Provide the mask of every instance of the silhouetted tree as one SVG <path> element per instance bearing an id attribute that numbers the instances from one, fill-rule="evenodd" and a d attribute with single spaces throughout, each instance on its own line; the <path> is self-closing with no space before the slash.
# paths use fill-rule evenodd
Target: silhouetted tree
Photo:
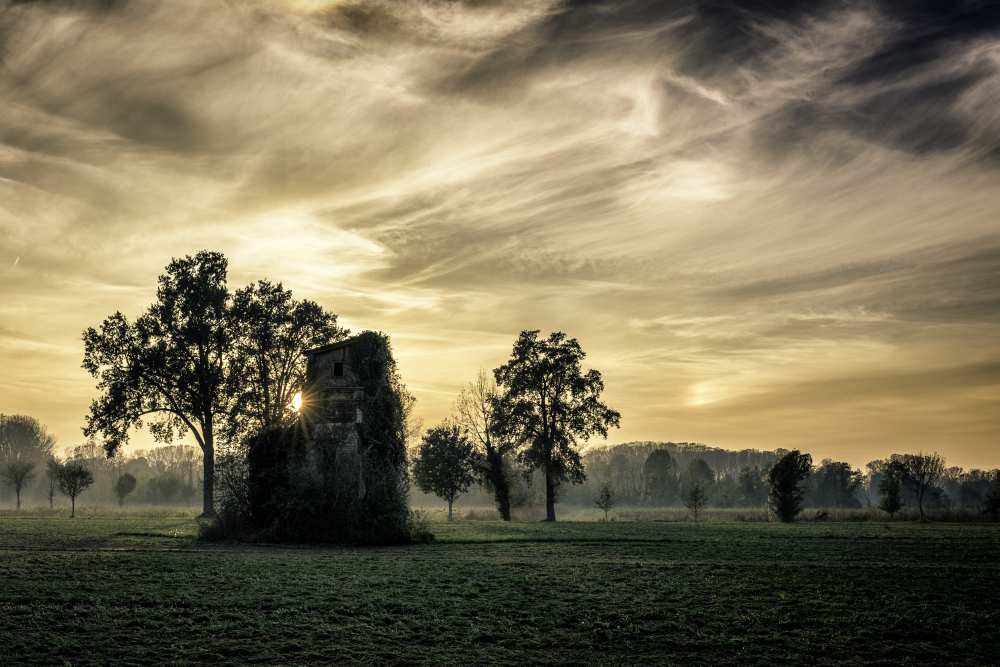
<path id="1" fill-rule="evenodd" d="M 879 490 L 880 498 L 879 507 L 892 517 L 902 508 L 902 479 L 905 471 L 901 463 L 897 461 L 891 461 L 881 472 L 881 477 L 879 483 Z"/>
<path id="2" fill-rule="evenodd" d="M 93 484 L 94 479 L 92 473 L 84 466 L 77 462 L 72 461 L 60 466 L 58 474 L 58 483 L 60 491 L 71 499 L 71 517 L 75 517 L 75 501 L 78 495 Z"/>
<path id="3" fill-rule="evenodd" d="M 157 301 L 132 324 L 119 312 L 104 320 L 99 329 L 89 328 L 83 335 L 85 350 L 83 365 L 97 381 L 100 396 L 92 402 L 84 431 L 87 436 L 104 435 L 107 454 L 112 457 L 128 440 L 129 430 L 142 425 L 145 419 L 154 418 L 151 430 L 157 439 L 168 443 L 179 429 L 190 432 L 203 451 L 203 515 L 214 515 L 214 471 L 217 431 L 237 411 L 243 370 L 234 365 L 231 352 L 233 323 L 228 309 L 227 261 L 221 253 L 202 251 L 196 255 L 172 260 L 158 280 Z"/>
<path id="4" fill-rule="evenodd" d="M 129 473 L 125 473 L 118 478 L 119 479 L 115 482 L 114 491 L 118 499 L 119 506 L 123 506 L 125 498 L 134 491 L 137 481 L 135 477 Z"/>
<path id="5" fill-rule="evenodd" d="M 0 469 L 0 473 L 5 483 L 14 488 L 16 495 L 16 507 L 19 511 L 21 507 L 21 494 L 24 487 L 33 479 L 34 475 L 35 464 L 27 461 L 11 460 L 5 464 Z"/>
<path id="6" fill-rule="evenodd" d="M 577 446 L 579 441 L 598 434 L 606 438 L 609 428 L 619 426 L 620 414 L 600 401 L 604 385 L 601 375 L 597 370 L 582 371 L 581 364 L 585 354 L 576 339 L 568 338 L 563 332 L 554 332 L 545 340 L 540 340 L 536 331 L 522 331 L 514 346 L 510 360 L 493 372 L 503 392 L 498 404 L 500 435 L 510 438 L 524 446 L 521 456 L 524 464 L 541 469 L 545 476 L 546 498 L 546 520 L 554 522 L 557 488 L 562 482 L 583 483 L 585 474 Z"/>
<path id="7" fill-rule="evenodd" d="M 860 471 L 854 469 L 847 463 L 834 461 L 827 459 L 822 462 L 820 466 L 812 475 L 813 487 L 813 505 L 817 507 L 829 507 L 844 508 L 859 507 L 860 504 L 855 495 L 862 485 L 862 477 Z"/>
<path id="8" fill-rule="evenodd" d="M 700 483 L 704 487 L 712 484 L 715 480 L 715 476 L 714 472 L 707 462 L 699 457 L 690 461 L 688 465 L 687 474 L 688 480 L 692 483 Z"/>
<path id="9" fill-rule="evenodd" d="M 615 503 L 613 492 L 610 483 L 605 482 L 601 485 L 599 494 L 594 504 L 604 512 L 604 521 L 607 522 L 610 510 L 614 507 Z"/>
<path id="10" fill-rule="evenodd" d="M 802 454 L 797 450 L 793 450 L 784 455 L 772 468 L 768 476 L 770 487 L 769 497 L 771 508 L 782 522 L 792 522 L 801 510 L 803 498 L 802 482 L 806 480 L 811 472 L 812 460 L 810 454 Z"/>
<path id="11" fill-rule="evenodd" d="M 944 469 L 944 460 L 938 453 L 928 454 L 919 453 L 915 455 L 903 455 L 902 462 L 905 479 L 914 487 L 920 519 L 922 522 L 926 520 L 924 506 L 928 493 L 934 486 L 943 473 Z"/>
<path id="12" fill-rule="evenodd" d="M 55 438 L 47 432 L 44 426 L 36 418 L 25 415 L 8 415 L 0 414 L 0 462 L 7 462 L 16 460 L 33 463 L 40 463 L 50 456 L 55 443 Z"/>
<path id="13" fill-rule="evenodd" d="M 658 449 L 649 453 L 643 466 L 643 475 L 646 499 L 658 505 L 665 505 L 673 500 L 676 482 L 673 459 L 668 451 L 664 449 Z"/>
<path id="14" fill-rule="evenodd" d="M 984 499 L 982 510 L 983 514 L 989 517 L 994 521 L 1000 520 L 1000 469 L 994 472 L 990 483 L 990 487 Z"/>
<path id="15" fill-rule="evenodd" d="M 475 380 L 461 389 L 456 404 L 459 424 L 472 439 L 478 450 L 478 476 L 481 483 L 493 492 L 496 506 L 502 520 L 511 521 L 511 484 L 508 459 L 514 451 L 517 443 L 511 437 L 506 437 L 496 421 L 497 406 L 499 399 L 499 391 L 493 378 L 484 371 L 480 371 Z"/>
<path id="16" fill-rule="evenodd" d="M 707 503 L 707 496 L 701 481 L 695 481 L 690 483 L 684 497 L 685 506 L 691 511 L 694 521 L 698 522 L 700 513 Z"/>
<path id="17" fill-rule="evenodd" d="M 46 462 L 46 477 L 48 484 L 47 495 L 51 510 L 54 506 L 54 499 L 58 484 L 58 475 L 61 465 L 58 459 L 51 455 Z"/>
<path id="18" fill-rule="evenodd" d="M 462 433 L 457 424 L 445 424 L 428 430 L 417 450 L 413 465 L 414 479 L 421 490 L 428 493 L 433 493 L 448 502 L 448 521 L 453 519 L 453 503 L 457 496 L 466 492 L 475 479 L 477 465 L 474 446 Z"/>
<path id="19" fill-rule="evenodd" d="M 263 280 L 236 291 L 233 296 L 230 312 L 235 366 L 241 369 L 237 387 L 230 389 L 240 394 L 239 418 L 229 420 L 230 439 L 234 439 L 242 432 L 290 422 L 294 415 L 291 405 L 294 394 L 304 386 L 306 367 L 302 350 L 313 348 L 345 338 L 348 331 L 337 327 L 337 317 L 311 300 L 295 300 L 290 290 L 284 289 L 281 283 L 275 284 Z"/>

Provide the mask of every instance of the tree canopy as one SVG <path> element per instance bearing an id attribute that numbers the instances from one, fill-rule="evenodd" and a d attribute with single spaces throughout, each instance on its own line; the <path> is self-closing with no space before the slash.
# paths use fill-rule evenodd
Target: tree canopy
<path id="1" fill-rule="evenodd" d="M 291 407 L 293 395 L 304 386 L 306 369 L 301 351 L 345 338 L 348 332 L 337 326 L 337 317 L 313 301 L 294 299 L 291 291 L 283 288 L 282 284 L 262 280 L 234 292 L 230 313 L 233 330 L 233 353 L 242 374 L 242 388 L 236 419 L 230 420 L 230 427 L 238 431 L 229 437 L 236 437 L 239 430 L 260 429 L 287 422 L 294 416 Z"/>

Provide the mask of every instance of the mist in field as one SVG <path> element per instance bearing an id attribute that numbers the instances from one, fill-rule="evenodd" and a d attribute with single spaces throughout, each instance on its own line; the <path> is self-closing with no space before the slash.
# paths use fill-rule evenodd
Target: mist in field
<path id="1" fill-rule="evenodd" d="M 0 0 L 0 664 L 38 664 L 985 665 L 996 664 L 1000 626 L 1000 90 L 1000 2 L 977 0 Z"/>

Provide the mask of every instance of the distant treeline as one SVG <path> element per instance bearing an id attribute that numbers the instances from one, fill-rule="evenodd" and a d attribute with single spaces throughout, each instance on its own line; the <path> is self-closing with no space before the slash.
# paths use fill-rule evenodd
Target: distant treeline
<path id="1" fill-rule="evenodd" d="M 603 483 L 610 484 L 618 505 L 683 506 L 685 489 L 697 482 L 704 486 L 709 507 L 763 507 L 767 505 L 769 488 L 768 475 L 775 463 L 789 452 L 785 449 L 732 451 L 697 443 L 650 442 L 646 441 L 589 448 L 582 454 L 588 475 L 583 485 L 568 489 L 563 501 L 591 505 Z M 862 469 L 854 468 L 847 463 L 826 459 L 813 466 L 810 476 L 802 483 L 804 506 L 816 508 L 854 508 L 877 507 L 883 502 L 880 488 L 893 461 L 902 461 L 906 454 L 895 454 L 884 459 L 873 460 Z M 984 470 L 942 466 L 942 473 L 929 487 L 923 500 L 925 509 L 978 511 L 986 501 L 993 482 L 1000 473 L 1000 469 Z M 906 475 L 900 475 L 901 502 L 904 507 L 917 508 L 917 490 Z"/>
<path id="2" fill-rule="evenodd" d="M 200 501 L 201 469 L 201 452 L 197 447 L 182 445 L 160 446 L 108 458 L 104 448 L 91 440 L 74 447 L 62 458 L 55 452 L 55 440 L 38 420 L 26 415 L 0 415 L 0 502 L 13 503 L 20 494 L 20 504 L 27 506 L 53 506 L 60 501 L 56 473 L 59 465 L 76 464 L 89 471 L 93 479 L 81 492 L 81 498 L 90 505 L 135 504 L 158 505 L 192 505 Z"/>
<path id="3" fill-rule="evenodd" d="M 587 477 L 581 484 L 561 487 L 560 502 L 580 507 L 593 508 L 604 487 L 609 487 L 614 507 L 683 508 L 687 506 L 690 490 L 697 484 L 705 495 L 703 507 L 768 509 L 771 486 L 769 475 L 776 462 L 790 453 L 784 449 L 766 450 L 748 449 L 733 451 L 698 443 L 641 441 L 590 447 L 581 454 Z M 854 468 L 847 463 L 827 459 L 811 466 L 809 475 L 801 482 L 802 507 L 826 509 L 880 509 L 885 504 L 884 491 L 894 468 L 900 468 L 898 497 L 899 509 L 916 513 L 920 504 L 920 485 L 901 466 L 904 461 L 917 455 L 894 454 L 886 458 L 873 460 L 862 469 Z M 922 506 L 926 512 L 959 511 L 981 515 L 989 504 L 1000 477 L 1000 469 L 984 470 L 945 466 L 939 456 L 941 471 L 923 493 Z M 544 502 L 544 479 L 536 473 L 512 475 L 511 505 L 522 516 L 534 516 Z M 487 506 L 493 501 L 488 488 L 481 486 L 470 490 L 463 502 L 466 506 Z M 417 492 L 416 501 L 424 506 L 436 503 L 432 495 Z"/>

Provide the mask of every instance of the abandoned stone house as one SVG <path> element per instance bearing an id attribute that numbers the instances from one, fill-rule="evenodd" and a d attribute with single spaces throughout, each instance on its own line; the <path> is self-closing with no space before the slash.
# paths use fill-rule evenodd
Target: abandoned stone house
<path id="1" fill-rule="evenodd" d="M 307 361 L 307 375 L 303 398 L 302 415 L 306 422 L 308 434 L 313 441 L 331 443 L 336 451 L 341 483 L 357 487 L 357 496 L 362 497 L 365 491 L 359 450 L 360 440 L 359 426 L 363 421 L 363 402 L 366 390 L 358 373 L 360 348 L 358 336 L 304 351 Z"/>

